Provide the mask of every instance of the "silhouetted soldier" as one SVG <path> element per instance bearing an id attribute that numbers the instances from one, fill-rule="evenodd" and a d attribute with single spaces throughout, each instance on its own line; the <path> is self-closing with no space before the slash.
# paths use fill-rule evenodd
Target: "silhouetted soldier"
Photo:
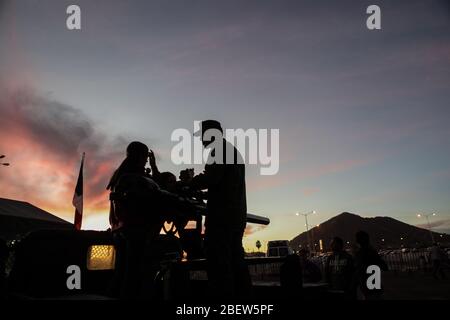
<path id="1" fill-rule="evenodd" d="M 175 211 L 179 212 L 184 210 L 190 212 L 193 208 L 189 201 L 180 198 L 176 195 L 161 189 L 144 168 L 148 158 L 152 156 L 147 146 L 140 142 L 131 142 L 127 148 L 127 155 L 125 159 L 113 175 L 107 187 L 111 192 L 110 224 L 119 248 L 118 253 L 118 259 L 114 294 L 118 291 L 123 298 L 148 297 L 150 289 L 145 292 L 142 290 L 146 280 L 150 282 L 159 265 L 152 251 L 154 241 L 158 236 L 168 213 Z"/>
<path id="2" fill-rule="evenodd" d="M 325 266 L 325 277 L 330 289 L 334 293 L 342 293 L 345 298 L 354 298 L 353 281 L 354 267 L 352 256 L 343 250 L 344 246 L 343 240 L 336 236 L 331 243 L 332 254 L 327 258 Z"/>
<path id="3" fill-rule="evenodd" d="M 380 299 L 383 291 L 382 289 L 373 289 L 369 290 L 367 286 L 367 280 L 370 275 L 367 272 L 367 268 L 372 265 L 378 266 L 382 271 L 386 271 L 388 269 L 387 265 L 374 248 L 370 244 L 369 234 L 364 231 L 358 231 L 356 234 L 356 244 L 360 247 L 356 250 L 354 258 L 355 268 L 355 277 L 357 293 L 357 298 L 365 300 L 376 299 Z"/>
<path id="4" fill-rule="evenodd" d="M 122 200 L 111 201 L 110 214 L 110 225 L 118 245 L 117 256 L 116 272 L 113 292 L 121 298 L 134 298 L 140 295 L 140 278 L 143 272 L 143 255 L 148 237 L 154 237 L 159 231 L 158 226 L 158 222 L 152 224 L 144 214 L 147 208 L 144 208 L 141 201 L 128 199 Z M 111 178 L 107 188 L 117 194 L 127 192 L 135 194 L 146 191 L 151 192 L 158 189 L 157 184 L 147 176 L 145 169 L 148 157 L 149 151 L 148 147 L 143 143 L 134 141 L 128 145 L 126 157 Z"/>
<path id="5" fill-rule="evenodd" d="M 176 208 L 182 202 L 177 196 L 162 190 L 146 171 L 145 166 L 150 155 L 148 147 L 140 142 L 131 142 L 127 148 L 127 156 L 113 175 L 107 187 L 111 192 L 110 224 L 118 246 L 118 255 L 115 282 L 113 292 L 123 298 L 133 298 L 147 296 L 151 288 L 144 293 L 143 288 L 145 281 L 150 282 L 158 267 L 158 261 L 147 261 L 146 257 L 152 257 L 152 253 L 147 251 L 151 248 L 159 234 L 167 213 Z"/>
<path id="6" fill-rule="evenodd" d="M 225 140 L 222 135 L 223 131 L 220 123 L 214 120 L 206 120 L 201 123 L 201 130 L 193 135 L 200 136 L 205 148 L 211 148 L 210 155 L 203 173 L 194 177 L 189 185 L 194 188 L 208 190 L 207 213 L 205 224 L 205 252 L 208 266 L 207 270 L 209 283 L 213 299 L 236 299 L 246 298 L 251 295 L 251 281 L 247 265 L 244 259 L 244 250 L 242 244 L 242 240 L 246 224 L 246 216 L 247 212 L 245 178 L 245 165 L 241 156 L 234 146 Z M 206 138 L 205 133 L 211 133 L 211 130 L 216 130 L 217 138 L 222 140 L 215 141 L 214 145 L 221 142 L 222 150 L 211 149 L 213 145 L 214 139 Z M 233 163 L 227 164 L 227 156 Z M 212 161 L 215 157 L 216 161 Z"/>
<path id="7" fill-rule="evenodd" d="M 127 188 L 131 189 L 135 192 L 147 190 L 155 190 L 159 189 L 158 185 L 153 181 L 145 170 L 145 166 L 149 155 L 149 149 L 145 144 L 136 141 L 130 143 L 127 148 L 126 157 L 118 168 L 114 173 L 107 187 L 108 190 L 115 191 L 122 191 Z M 109 221 L 110 220 L 111 230 L 116 230 L 126 228 L 142 228 L 143 219 L 149 218 L 140 213 L 136 212 L 137 210 L 125 210 L 129 208 L 126 208 L 112 204 L 111 202 Z"/>

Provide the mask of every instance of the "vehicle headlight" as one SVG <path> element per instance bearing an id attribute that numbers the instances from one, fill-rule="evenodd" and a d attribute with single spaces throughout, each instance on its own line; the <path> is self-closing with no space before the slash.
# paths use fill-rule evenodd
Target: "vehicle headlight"
<path id="1" fill-rule="evenodd" d="M 116 253 L 114 245 L 93 245 L 88 248 L 87 255 L 87 270 L 111 270 L 115 268 L 115 259 Z"/>

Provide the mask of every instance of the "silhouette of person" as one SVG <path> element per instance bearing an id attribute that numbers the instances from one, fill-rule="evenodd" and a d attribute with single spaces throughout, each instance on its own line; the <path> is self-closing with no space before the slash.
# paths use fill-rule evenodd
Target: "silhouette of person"
<path id="1" fill-rule="evenodd" d="M 245 165 L 237 149 L 223 138 L 223 130 L 219 122 L 214 120 L 206 120 L 201 123 L 201 130 L 193 134 L 200 137 L 205 148 L 210 150 L 209 157 L 203 173 L 193 177 L 190 186 L 195 189 L 208 190 L 207 213 L 205 220 L 205 251 L 207 262 L 207 270 L 209 285 L 211 293 L 210 297 L 214 300 L 223 299 L 243 299 L 250 298 L 252 286 L 248 268 L 244 259 L 245 254 L 242 243 L 246 222 L 247 207 L 246 202 Z M 213 137 L 207 138 L 209 133 L 213 133 Z"/>
<path id="2" fill-rule="evenodd" d="M 446 279 L 446 276 L 442 265 L 443 263 L 443 258 L 445 253 L 443 251 L 438 244 L 439 243 L 433 243 L 430 254 L 431 258 L 433 271 L 432 272 L 433 277 L 438 280 L 439 279 L 438 274 L 440 275 L 442 279 Z"/>
<path id="3" fill-rule="evenodd" d="M 344 251 L 344 243 L 342 239 L 336 236 L 331 243 L 332 254 L 327 257 L 325 268 L 325 277 L 330 289 L 334 292 L 342 292 L 345 296 L 345 298 L 353 298 L 353 278 L 354 270 L 353 259 L 351 255 Z"/>
<path id="4" fill-rule="evenodd" d="M 126 157 L 112 176 L 108 184 L 107 189 L 111 191 L 115 191 L 119 184 L 119 182 L 123 182 L 125 176 L 126 179 L 133 175 L 136 177 L 149 177 L 146 173 L 145 168 L 149 154 L 149 150 L 147 146 L 140 142 L 134 141 L 129 144 L 126 151 Z M 111 229 L 114 230 L 121 228 L 125 224 L 137 224 L 139 223 L 128 220 L 133 219 L 130 214 L 125 214 L 120 212 L 116 212 L 116 207 L 111 202 L 109 221 L 110 221 Z M 153 180 L 148 179 L 146 182 L 153 184 L 152 187 L 157 187 Z"/>
<path id="5" fill-rule="evenodd" d="M 388 269 L 387 265 L 374 248 L 370 244 L 370 238 L 368 233 L 364 231 L 358 231 L 356 234 L 356 241 L 357 247 L 354 258 L 355 268 L 355 282 L 357 293 L 357 299 L 367 300 L 380 299 L 383 291 L 382 289 L 373 289 L 369 290 L 367 286 L 367 279 L 371 275 L 367 273 L 367 268 L 372 265 L 376 265 L 383 271 L 387 271 Z"/>
<path id="6" fill-rule="evenodd" d="M 297 298 L 302 294 L 303 280 L 302 269 L 301 265 L 300 258 L 297 254 L 292 254 L 287 256 L 286 257 L 284 262 L 280 268 L 280 285 L 283 290 L 284 298 L 291 299 Z"/>
<path id="7" fill-rule="evenodd" d="M 152 153 L 145 144 L 136 141 L 130 143 L 127 149 L 126 157 L 113 175 L 107 187 L 111 192 L 110 224 L 118 249 L 115 279 L 113 284 L 112 293 L 126 299 L 146 297 L 152 294 L 152 288 L 144 288 L 145 281 L 151 286 L 151 281 L 159 266 L 152 253 L 151 248 L 159 234 L 168 213 L 172 211 L 192 210 L 190 203 L 180 198 L 176 195 L 160 188 L 145 169 L 147 159 L 152 157 Z M 157 170 L 152 173 L 157 173 L 159 178 L 160 174 Z"/>
<path id="8" fill-rule="evenodd" d="M 301 249 L 299 252 L 300 263 L 301 265 L 303 277 L 303 282 L 306 283 L 316 283 L 322 280 L 322 275 L 319 267 L 308 258 L 309 252 L 305 249 Z"/>
<path id="9" fill-rule="evenodd" d="M 189 183 L 192 179 L 194 175 L 194 169 L 192 168 L 188 169 L 187 169 L 180 171 L 179 177 L 180 181 L 180 184 Z"/>
<path id="10" fill-rule="evenodd" d="M 127 195 L 126 199 L 111 201 L 110 216 L 111 227 L 118 248 L 117 257 L 116 272 L 112 290 L 114 295 L 127 299 L 137 298 L 143 296 L 142 280 L 145 274 L 144 263 L 146 249 L 158 235 L 164 220 L 162 214 L 160 188 L 145 171 L 145 167 L 149 154 L 149 149 L 145 144 L 135 141 L 128 144 L 126 157 L 110 179 L 107 189 L 116 194 Z"/>

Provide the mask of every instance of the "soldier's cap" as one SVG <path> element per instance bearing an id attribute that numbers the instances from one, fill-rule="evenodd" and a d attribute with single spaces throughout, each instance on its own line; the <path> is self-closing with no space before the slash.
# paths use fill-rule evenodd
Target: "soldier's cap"
<path id="1" fill-rule="evenodd" d="M 221 132 L 223 132 L 220 122 L 219 122 L 215 120 L 205 120 L 200 123 L 200 129 L 193 134 L 194 136 L 199 137 L 203 137 L 203 135 L 207 130 L 212 129 L 216 129 L 220 131 Z"/>

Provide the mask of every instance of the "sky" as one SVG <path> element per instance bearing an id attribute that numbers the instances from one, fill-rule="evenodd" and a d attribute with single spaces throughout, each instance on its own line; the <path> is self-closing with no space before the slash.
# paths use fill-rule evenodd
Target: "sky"
<path id="1" fill-rule="evenodd" d="M 305 230 L 305 221 L 294 213 L 318 212 L 309 219 L 311 225 L 319 224 L 344 211 L 353 212 L 365 217 L 389 216 L 410 224 L 427 227 L 417 214 L 436 212 L 430 223 L 437 232 L 450 232 L 450 6 L 447 1 L 294 1 L 276 0 L 216 1 L 196 0 L 120 1 L 0 0 L 0 152 L 11 165 L 0 169 L 0 197 L 25 200 L 72 222 L 74 211 L 71 203 L 82 152 L 86 152 L 84 229 L 104 229 L 108 227 L 108 195 L 105 188 L 109 178 L 124 156 L 126 145 L 133 140 L 143 141 L 155 151 L 160 169 L 177 173 L 190 165 L 174 165 L 169 157 L 172 148 L 171 133 L 179 127 L 193 131 L 193 120 L 218 119 L 225 128 L 280 129 L 280 167 L 277 175 L 261 176 L 257 165 L 247 165 L 247 199 L 249 212 L 269 217 L 272 221 L 269 227 L 249 226 L 244 243 L 247 250 L 253 250 L 256 240 L 290 239 Z M 67 30 L 65 9 L 73 3 L 81 7 L 81 30 Z M 366 7 L 376 3 L 381 9 L 381 30 L 368 30 Z M 201 172 L 202 166 L 196 165 L 195 172 Z"/>

